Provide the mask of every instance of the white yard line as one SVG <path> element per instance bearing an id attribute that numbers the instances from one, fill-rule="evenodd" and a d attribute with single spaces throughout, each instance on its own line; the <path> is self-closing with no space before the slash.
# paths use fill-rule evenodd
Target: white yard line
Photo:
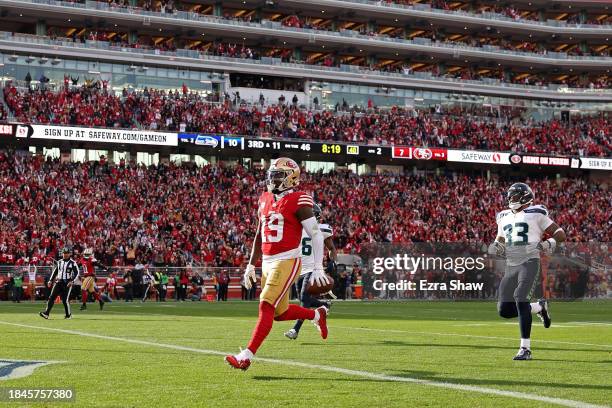
<path id="1" fill-rule="evenodd" d="M 550 397 L 527 393 L 509 391 L 492 388 L 426 380 L 415 378 L 394 376 L 358 370 L 353 370 L 339 367 L 306 363 L 297 361 L 266 358 L 257 358 L 256 360 L 273 364 L 297 367 L 336 373 L 352 376 L 378 380 L 411 383 L 426 386 L 450 389 L 466 392 L 473 392 L 525 400 L 544 402 L 568 407 L 581 408 L 606 408 L 604 406 L 573 400 Z M 171 344 L 103 335 L 79 331 L 1 321 L 2 324 L 36 330 L 43 330 L 98 339 L 157 347 L 189 352 L 202 354 L 222 356 L 229 354 L 223 351 L 202 349 Z"/>

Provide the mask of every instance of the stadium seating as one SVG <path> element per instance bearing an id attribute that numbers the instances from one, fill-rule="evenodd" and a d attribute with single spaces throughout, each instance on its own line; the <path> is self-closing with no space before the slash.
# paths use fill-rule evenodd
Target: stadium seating
<path id="1" fill-rule="evenodd" d="M 264 188 L 264 172 L 220 165 L 203 167 L 166 165 L 148 167 L 131 165 L 112 166 L 107 163 L 62 163 L 24 155 L 0 153 L 0 264 L 14 264 L 26 257 L 40 264 L 48 263 L 63 245 L 95 247 L 97 257 L 105 264 L 117 266 L 132 264 L 137 260 L 147 263 L 181 267 L 189 263 L 207 266 L 241 266 L 255 227 L 255 209 L 258 196 Z M 339 172 L 326 174 L 305 174 L 301 189 L 312 193 L 323 209 L 322 218 L 334 226 L 337 246 L 345 251 L 358 250 L 364 242 L 445 241 L 491 241 L 496 233 L 495 214 L 506 207 L 503 195 L 508 183 L 464 174 L 407 176 L 387 175 L 359 176 L 353 173 Z M 556 222 L 564 227 L 570 240 L 579 242 L 589 240 L 608 242 L 612 240 L 612 229 L 604 227 L 610 223 L 610 195 L 603 185 L 575 178 L 557 181 L 547 179 L 529 180 L 539 203 L 546 204 Z"/>
<path id="2" fill-rule="evenodd" d="M 319 139 L 365 143 L 423 146 L 443 146 L 459 148 L 588 156 L 610 156 L 612 151 L 611 124 L 607 117 L 586 117 L 567 123 L 557 120 L 540 123 L 524 122 L 521 109 L 486 109 L 448 108 L 434 112 L 395 107 L 389 110 L 370 109 L 365 112 L 353 112 L 348 105 L 336 107 L 336 111 L 327 110 L 317 111 L 284 105 L 262 106 L 231 106 L 227 100 L 225 104 L 211 103 L 211 95 L 204 96 L 191 92 L 184 87 L 182 91 L 171 92 L 149 89 L 139 92 L 124 91 L 122 95 L 116 95 L 106 90 L 107 84 L 100 81 L 79 86 L 69 86 L 67 79 L 64 87 L 56 92 L 45 89 L 30 90 L 9 85 L 4 88 L 4 99 L 18 122 L 129 128 L 143 128 L 157 130 L 179 130 L 182 124 L 186 131 L 310 139 Z M 506 125 L 502 127 L 486 118 L 499 116 L 506 120 Z"/>

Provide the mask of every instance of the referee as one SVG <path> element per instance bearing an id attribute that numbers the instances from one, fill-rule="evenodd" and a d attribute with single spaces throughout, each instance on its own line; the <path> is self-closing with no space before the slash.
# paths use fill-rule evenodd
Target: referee
<path id="1" fill-rule="evenodd" d="M 48 284 L 49 286 L 53 285 L 51 291 L 47 304 L 47 307 L 45 311 L 39 313 L 39 315 L 45 319 L 49 319 L 49 315 L 54 304 L 54 301 L 57 296 L 60 296 L 64 306 L 65 312 L 65 319 L 71 319 L 71 311 L 69 303 L 70 299 L 70 293 L 73 285 L 73 281 L 79 276 L 79 270 L 77 264 L 71 257 L 72 252 L 68 247 L 64 247 L 62 251 L 62 259 L 58 261 L 52 273 Z"/>

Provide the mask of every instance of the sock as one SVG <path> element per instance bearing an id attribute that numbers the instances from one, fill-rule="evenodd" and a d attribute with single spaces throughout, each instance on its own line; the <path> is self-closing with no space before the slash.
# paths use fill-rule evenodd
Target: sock
<path id="1" fill-rule="evenodd" d="M 274 320 L 278 321 L 293 320 L 299 319 L 302 320 L 313 320 L 315 317 L 315 310 L 305 308 L 291 303 L 288 307 L 287 311 L 280 315 L 275 317 Z"/>
<path id="2" fill-rule="evenodd" d="M 522 339 L 529 339 L 532 325 L 532 319 L 531 308 L 528 302 L 518 302 L 517 306 L 519 317 L 520 334 Z"/>
<path id="3" fill-rule="evenodd" d="M 536 314 L 540 312 L 542 310 L 542 306 L 537 302 L 533 302 L 535 303 L 530 303 L 531 308 L 531 312 Z"/>
<path id="4" fill-rule="evenodd" d="M 252 358 L 253 360 L 254 354 L 247 348 L 243 350 L 237 355 L 237 359 L 241 361 L 247 359 L 251 360 Z"/>
<path id="5" fill-rule="evenodd" d="M 529 338 L 525 339 L 526 338 L 521 338 L 520 345 L 520 347 L 524 347 L 525 348 L 530 349 L 530 340 Z"/>
<path id="6" fill-rule="evenodd" d="M 86 290 L 82 290 L 82 303 L 85 304 L 86 304 L 87 300 L 88 294 Z"/>
<path id="7" fill-rule="evenodd" d="M 101 298 L 100 300 L 100 296 L 98 292 L 93 292 L 94 296 L 94 297 L 96 300 L 96 301 L 100 302 Z"/>
<path id="8" fill-rule="evenodd" d="M 300 330 L 303 324 L 304 320 L 302 320 L 300 319 L 295 322 L 293 329 L 294 330 L 297 332 Z"/>
<path id="9" fill-rule="evenodd" d="M 270 304 L 266 302 L 260 302 L 259 307 L 259 317 L 256 325 L 253 331 L 251 339 L 247 347 L 254 354 L 255 354 L 271 330 L 274 319 L 274 307 Z"/>

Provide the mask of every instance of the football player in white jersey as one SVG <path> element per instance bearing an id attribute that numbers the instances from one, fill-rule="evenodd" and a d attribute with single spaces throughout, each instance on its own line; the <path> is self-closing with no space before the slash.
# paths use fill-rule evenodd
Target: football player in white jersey
<path id="1" fill-rule="evenodd" d="M 315 263 L 313 254 L 312 239 L 303 229 L 301 243 L 301 252 L 302 268 L 300 276 L 297 282 L 297 288 L 300 299 L 301 306 L 308 308 L 316 308 L 322 306 L 330 307 L 329 303 L 320 300 L 309 295 L 306 290 L 310 277 L 314 269 Z M 336 249 L 333 243 L 333 232 L 331 227 L 327 224 L 319 224 L 319 228 L 324 238 L 323 243 L 329 252 L 330 261 L 335 262 L 337 256 Z M 295 340 L 298 336 L 300 330 L 304 320 L 297 320 L 293 328 L 283 334 L 288 338 Z M 314 203 L 313 208 L 313 212 L 316 218 L 320 220 L 321 210 L 320 206 Z M 317 250 L 324 252 L 323 247 Z"/>
<path id="2" fill-rule="evenodd" d="M 534 195 L 530 187 L 524 183 L 515 183 L 509 189 L 507 194 L 509 209 L 499 212 L 496 217 L 498 228 L 496 240 L 489 246 L 489 253 L 506 257 L 506 269 L 499 288 L 498 312 L 502 318 L 514 318 L 518 316 L 521 336 L 520 348 L 514 360 L 531 360 L 530 336 L 532 321 L 531 313 L 536 313 L 542 321 L 546 329 L 551 326 L 551 320 L 547 301 L 543 299 L 529 304 L 531 295 L 539 276 L 540 268 L 540 251 L 552 254 L 558 244 L 566 240 L 565 231 L 549 218 L 547 209 L 541 205 L 533 205 Z M 551 238 L 541 241 L 545 234 Z"/>

